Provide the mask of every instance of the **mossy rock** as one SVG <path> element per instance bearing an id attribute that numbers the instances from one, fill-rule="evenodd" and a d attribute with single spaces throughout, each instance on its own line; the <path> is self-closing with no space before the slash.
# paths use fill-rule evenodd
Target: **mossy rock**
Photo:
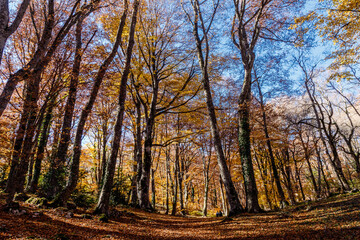
<path id="1" fill-rule="evenodd" d="M 7 212 L 11 211 L 10 210 L 10 209 L 15 210 L 19 210 L 20 208 L 20 204 L 17 202 L 12 201 L 12 202 L 9 203 L 4 206 L 3 210 Z"/>
<path id="2" fill-rule="evenodd" d="M 28 199 L 24 202 L 28 204 L 33 205 L 40 208 L 46 206 L 48 202 L 47 203 L 47 199 L 42 197 L 43 198 L 37 197 L 32 197 Z"/>
<path id="3" fill-rule="evenodd" d="M 16 201 L 20 201 L 24 202 L 28 200 L 30 197 L 24 193 L 18 193 L 16 194 L 15 195 L 14 200 Z"/>
<path id="4" fill-rule="evenodd" d="M 83 214 L 82 217 L 84 219 L 93 219 L 92 215 L 88 214 Z"/>
<path id="5" fill-rule="evenodd" d="M 108 223 L 109 219 L 107 215 L 105 214 L 101 214 L 99 217 L 99 221 L 106 223 Z"/>
<path id="6" fill-rule="evenodd" d="M 66 208 L 69 210 L 76 210 L 77 206 L 74 202 L 67 202 L 66 204 Z"/>
<path id="7" fill-rule="evenodd" d="M 51 239 L 58 240 L 70 240 L 70 237 L 65 234 L 61 233 L 57 234 Z"/>

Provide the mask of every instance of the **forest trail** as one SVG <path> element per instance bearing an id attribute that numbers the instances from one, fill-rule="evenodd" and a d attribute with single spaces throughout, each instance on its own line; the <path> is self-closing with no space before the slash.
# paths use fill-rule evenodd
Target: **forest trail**
<path id="1" fill-rule="evenodd" d="M 84 219 L 84 211 L 75 212 L 73 218 L 67 218 L 55 209 L 39 209 L 26 205 L 21 205 L 21 209 L 28 211 L 26 215 L 19 216 L 2 211 L 0 213 L 0 239 L 124 239 L 228 239 L 360 239 L 360 193 L 353 193 L 336 196 L 315 202 L 299 204 L 288 208 L 283 211 L 257 214 L 244 214 L 231 218 L 211 218 L 171 216 L 145 212 L 128 208 L 118 208 L 116 217 L 110 219 L 108 223 L 100 222 L 98 215 L 90 219 Z M 37 217 L 32 215 L 41 210 L 44 215 Z M 2 198 L 1 204 L 5 203 Z"/>

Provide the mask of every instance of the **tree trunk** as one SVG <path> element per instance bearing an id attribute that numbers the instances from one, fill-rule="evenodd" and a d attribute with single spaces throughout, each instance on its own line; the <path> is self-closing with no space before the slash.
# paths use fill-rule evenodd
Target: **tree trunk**
<path id="1" fill-rule="evenodd" d="M 178 191 L 178 170 L 176 162 L 178 157 L 179 151 L 178 153 L 178 148 L 176 147 L 175 155 L 174 170 L 174 176 L 173 181 L 171 185 L 172 185 L 173 196 L 172 205 L 172 210 L 171 215 L 175 216 L 177 208 L 177 203 L 178 197 L 177 199 Z"/>
<path id="2" fill-rule="evenodd" d="M 249 116 L 250 111 L 251 91 L 251 67 L 245 69 L 245 76 L 244 81 L 241 92 L 239 98 L 239 148 L 244 180 L 245 189 L 246 197 L 246 212 L 262 212 L 258 203 L 258 195 L 254 173 L 252 160 L 251 155 L 250 131 Z"/>
<path id="3" fill-rule="evenodd" d="M 153 90 L 151 104 L 150 108 L 150 112 L 146 120 L 145 132 L 144 151 L 144 157 L 142 166 L 142 170 L 140 182 L 139 200 L 140 208 L 145 209 L 152 210 L 149 198 L 149 194 L 150 174 L 152 162 L 152 149 L 154 129 L 155 124 L 156 110 L 158 95 L 159 85 L 159 81 L 158 76 L 154 75 L 156 76 L 152 76 L 153 82 Z M 154 64 L 155 59 L 153 56 L 152 61 L 152 65 L 154 69 Z"/>
<path id="4" fill-rule="evenodd" d="M 41 171 L 41 167 L 42 161 L 44 157 L 45 149 L 47 144 L 51 122 L 53 114 L 53 109 L 55 106 L 55 102 L 56 98 L 54 96 L 50 101 L 49 105 L 48 105 L 47 109 L 41 128 L 40 136 L 37 149 L 35 163 L 34 165 L 32 177 L 29 182 L 26 191 L 30 193 L 35 193 L 37 189 L 39 179 Z"/>
<path id="5" fill-rule="evenodd" d="M 83 134 L 86 121 L 92 110 L 94 104 L 103 79 L 107 70 L 109 66 L 116 54 L 119 46 L 121 42 L 121 37 L 125 23 L 126 17 L 126 10 L 124 10 L 118 29 L 116 39 L 111 52 L 100 67 L 96 76 L 93 87 L 91 91 L 90 97 L 84 109 L 82 110 L 75 137 L 72 160 L 70 166 L 70 174 L 66 186 L 61 193 L 57 195 L 53 203 L 54 206 L 60 205 L 64 205 L 71 195 L 71 194 L 76 187 L 79 175 L 79 170 L 82 142 Z"/>
<path id="6" fill-rule="evenodd" d="M 76 42 L 75 57 L 71 75 L 69 88 L 67 101 L 64 109 L 65 113 L 63 119 L 62 129 L 60 139 L 58 145 L 57 151 L 54 159 L 52 159 L 50 168 L 51 174 L 49 174 L 48 182 L 47 184 L 55 190 L 47 197 L 53 198 L 62 189 L 60 183 L 64 181 L 65 175 L 65 168 L 64 170 L 71 134 L 71 128 L 73 117 L 76 99 L 77 92 L 77 88 L 79 81 L 80 68 L 81 64 L 82 56 L 82 28 L 84 17 L 83 15 L 79 20 L 76 26 Z"/>
<path id="7" fill-rule="evenodd" d="M 211 124 L 211 131 L 214 138 L 214 145 L 216 150 L 220 175 L 223 182 L 226 193 L 229 206 L 229 210 L 228 215 L 230 216 L 238 214 L 243 212 L 243 208 L 240 203 L 237 193 L 231 178 L 230 172 L 227 165 L 222 145 L 219 131 L 216 117 L 215 108 L 213 102 L 210 85 L 210 81 L 208 71 L 208 57 L 210 52 L 209 47 L 209 42 L 207 34 L 202 17 L 200 7 L 200 3 L 194 0 L 193 7 L 195 17 L 193 23 L 193 34 L 195 39 L 197 50 L 198 59 L 201 70 L 202 75 L 202 79 L 201 79 L 205 93 L 206 103 Z M 200 37 L 199 30 L 200 28 L 204 36 Z M 203 43 L 205 43 L 205 47 L 203 48 Z"/>
<path id="8" fill-rule="evenodd" d="M 152 200 L 152 208 L 155 209 L 156 209 L 156 196 L 155 181 L 155 170 L 153 169 L 151 169 L 151 184 Z"/>
<path id="9" fill-rule="evenodd" d="M 124 116 L 125 108 L 125 104 L 127 88 L 127 82 L 131 67 L 131 62 L 132 54 L 134 43 L 134 38 L 135 30 L 137 19 L 137 15 L 139 4 L 139 0 L 135 0 L 133 4 L 133 11 L 130 28 L 128 46 L 126 52 L 126 60 L 123 73 L 121 78 L 119 95 L 118 112 L 114 130 L 114 135 L 112 143 L 112 148 L 110 157 L 106 167 L 106 173 L 103 184 L 95 211 L 97 213 L 103 213 L 108 214 L 109 208 L 109 204 L 111 191 L 113 184 L 113 180 L 116 162 L 117 157 L 122 133 L 122 125 Z M 122 21 L 120 25 L 125 22 L 126 16 L 126 10 L 124 13 L 124 21 Z M 119 27 L 119 29 L 121 28 L 121 33 L 123 28 Z"/>
<path id="10" fill-rule="evenodd" d="M 24 188 L 25 178 L 26 173 L 29 162 L 29 157 L 31 153 L 34 134 L 36 128 L 35 124 L 37 113 L 37 103 L 39 96 L 39 90 L 41 78 L 39 73 L 38 75 L 33 75 L 29 82 L 27 83 L 26 88 L 26 94 L 21 118 L 16 137 L 13 156 L 12 163 L 8 180 L 6 190 L 9 194 L 8 201 L 12 201 L 13 196 L 17 192 L 23 192 Z"/>
<path id="11" fill-rule="evenodd" d="M 285 198 L 285 195 L 281 185 L 280 177 L 276 166 L 275 159 L 272 147 L 268 130 L 268 128 L 264 103 L 263 97 L 259 81 L 257 79 L 257 84 L 259 92 L 260 98 L 260 103 L 262 112 L 263 128 L 266 140 L 266 144 L 268 149 L 270 159 L 271 167 L 273 174 L 277 190 L 279 197 L 280 208 L 283 208 L 289 205 Z M 249 157 L 251 160 L 251 155 Z"/>

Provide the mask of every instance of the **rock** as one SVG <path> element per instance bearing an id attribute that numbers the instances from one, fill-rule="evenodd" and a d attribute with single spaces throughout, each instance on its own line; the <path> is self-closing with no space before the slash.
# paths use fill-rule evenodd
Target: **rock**
<path id="1" fill-rule="evenodd" d="M 35 206 L 39 208 L 43 207 L 47 205 L 47 200 L 46 198 L 33 197 L 29 198 L 29 199 L 25 201 L 25 203 Z"/>
<path id="2" fill-rule="evenodd" d="M 40 217 L 44 215 L 44 213 L 42 212 L 34 212 L 32 216 L 34 218 Z"/>
<path id="3" fill-rule="evenodd" d="M 66 204 L 66 208 L 69 210 L 76 210 L 77 207 L 75 203 L 71 202 L 67 202 Z"/>
<path id="4" fill-rule="evenodd" d="M 30 197 L 24 193 L 17 193 L 14 198 L 15 201 L 20 201 L 24 202 L 28 200 Z"/>
<path id="5" fill-rule="evenodd" d="M 108 223 L 109 220 L 106 214 L 101 214 L 99 218 L 99 221 L 106 223 Z"/>
<path id="6" fill-rule="evenodd" d="M 2 224 L 1 226 L 0 224 L 0 232 L 6 232 L 7 230 L 7 229 L 6 225 Z"/>
<path id="7" fill-rule="evenodd" d="M 75 215 L 71 212 L 67 212 L 65 215 L 66 218 L 71 218 Z"/>
<path id="8" fill-rule="evenodd" d="M 92 216 L 88 214 L 86 214 L 82 215 L 82 218 L 85 219 L 93 219 L 93 217 Z"/>
<path id="9" fill-rule="evenodd" d="M 309 205 L 309 207 L 308 205 L 305 209 L 305 211 L 310 211 L 314 209 L 314 207 Z"/>

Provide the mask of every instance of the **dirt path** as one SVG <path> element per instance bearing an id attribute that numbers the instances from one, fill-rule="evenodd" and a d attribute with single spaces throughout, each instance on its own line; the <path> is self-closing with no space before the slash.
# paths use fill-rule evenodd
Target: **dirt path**
<path id="1" fill-rule="evenodd" d="M 0 239 L 7 239 L 138 239 L 360 239 L 360 193 L 340 196 L 308 205 L 301 205 L 290 208 L 283 212 L 279 212 L 259 214 L 245 214 L 230 219 L 226 218 L 214 218 L 174 217 L 157 214 L 153 214 L 131 209 L 121 209 L 118 217 L 112 219 L 107 223 L 100 222 L 96 216 L 91 219 L 84 219 L 82 213 L 75 214 L 73 218 L 67 218 L 55 210 L 44 210 L 44 215 L 39 217 L 33 217 L 33 213 L 40 210 L 27 206 L 21 207 L 29 213 L 20 217 L 3 211 L 0 214 Z"/>

